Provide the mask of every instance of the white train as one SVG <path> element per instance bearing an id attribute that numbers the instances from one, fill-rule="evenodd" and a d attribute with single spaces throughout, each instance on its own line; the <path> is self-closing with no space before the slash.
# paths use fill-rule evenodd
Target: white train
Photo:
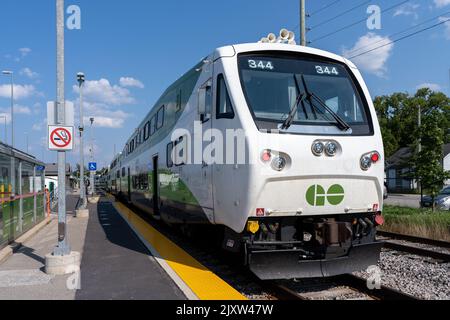
<path id="1" fill-rule="evenodd" d="M 316 49 L 280 43 L 236 44 L 219 48 L 168 88 L 128 141 L 122 153 L 113 160 L 107 179 L 110 191 L 169 224 L 188 226 L 215 226 L 225 249 L 245 253 L 245 263 L 261 279 L 282 279 L 331 276 L 364 269 L 378 262 L 382 244 L 375 240 L 376 227 L 382 224 L 384 165 L 382 136 L 370 95 L 361 75 L 355 66 L 343 57 Z"/>

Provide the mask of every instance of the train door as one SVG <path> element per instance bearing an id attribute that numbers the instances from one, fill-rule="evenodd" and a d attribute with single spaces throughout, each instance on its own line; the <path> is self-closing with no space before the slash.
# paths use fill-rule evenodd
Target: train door
<path id="1" fill-rule="evenodd" d="M 155 217 L 160 215 L 160 201 L 159 184 L 159 180 L 158 167 L 159 157 L 154 155 L 153 160 L 152 180 L 153 200 L 153 209 Z"/>
<path id="2" fill-rule="evenodd" d="M 128 195 L 127 199 L 130 203 L 131 201 L 131 172 L 129 166 L 127 170 L 127 174 L 128 172 L 127 179 L 127 190 L 128 194 L 126 195 Z"/>
<path id="3" fill-rule="evenodd" d="M 203 85 L 200 87 L 198 100 L 200 117 L 199 123 L 201 124 L 202 128 L 203 139 L 195 136 L 195 141 L 203 141 L 201 170 L 199 180 L 200 183 L 198 187 L 200 198 L 198 199 L 203 212 L 205 213 L 210 221 L 214 220 L 213 198 L 212 175 L 213 167 L 211 161 L 210 149 L 213 137 L 211 135 L 211 131 L 213 127 L 212 107 L 213 103 L 212 66 L 204 66 L 210 69 L 208 73 L 211 77 L 205 81 Z"/>
<path id="4" fill-rule="evenodd" d="M 230 131 L 236 129 L 235 114 L 233 107 L 231 103 L 229 87 L 225 71 L 223 67 L 222 60 L 216 60 L 214 67 L 214 76 L 213 80 L 214 92 L 214 106 L 213 115 L 214 127 L 216 134 L 221 135 L 223 141 L 222 145 L 217 146 L 221 155 L 214 164 L 213 172 L 214 188 L 214 198 L 215 220 L 217 224 L 226 221 L 223 217 L 231 215 L 235 212 L 239 212 L 238 208 L 241 196 L 237 190 L 240 183 L 239 171 L 240 167 L 236 161 L 239 155 L 236 149 L 240 139 L 237 131 Z M 230 133 L 233 133 L 233 139 L 228 138 Z"/>

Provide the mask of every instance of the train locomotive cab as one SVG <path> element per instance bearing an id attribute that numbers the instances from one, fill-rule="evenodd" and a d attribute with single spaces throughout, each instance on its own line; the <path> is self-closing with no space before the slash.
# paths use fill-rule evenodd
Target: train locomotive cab
<path id="1" fill-rule="evenodd" d="M 350 61 L 328 52 L 306 47 L 276 43 L 259 43 L 228 46 L 217 49 L 170 86 L 156 103 L 110 166 L 111 177 L 110 192 L 170 225 L 180 224 L 185 228 L 201 225 L 216 226 L 223 231 L 222 248 L 234 252 L 244 252 L 246 265 L 261 279 L 282 279 L 331 276 L 361 270 L 378 263 L 382 244 L 375 240 L 376 227 L 382 223 L 384 160 L 382 137 L 375 110 L 367 88 L 358 70 Z"/>
<path id="2" fill-rule="evenodd" d="M 280 44 L 234 45 L 234 54 L 230 54 L 231 48 L 219 49 L 221 58 L 216 60 L 214 70 L 225 70 L 224 77 L 234 118 L 216 119 L 212 126 L 219 129 L 243 128 L 245 132 L 248 164 L 214 165 L 213 171 L 214 191 L 214 223 L 226 225 L 223 248 L 234 251 L 245 250 L 246 264 L 260 279 L 274 279 L 326 277 L 362 270 L 378 263 L 383 244 L 376 241 L 376 227 L 383 223 L 382 215 L 384 166 L 382 137 L 374 108 L 367 88 L 358 70 L 350 61 L 330 53 L 310 48 Z"/>

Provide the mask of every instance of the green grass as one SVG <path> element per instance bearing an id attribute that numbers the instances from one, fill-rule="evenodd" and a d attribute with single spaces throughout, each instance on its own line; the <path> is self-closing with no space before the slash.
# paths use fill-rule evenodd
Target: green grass
<path id="1" fill-rule="evenodd" d="M 386 222 L 382 229 L 385 231 L 393 232 L 434 239 L 450 241 L 450 211 L 439 211 L 433 212 L 429 210 L 416 209 L 400 207 L 385 206 L 383 212 Z"/>

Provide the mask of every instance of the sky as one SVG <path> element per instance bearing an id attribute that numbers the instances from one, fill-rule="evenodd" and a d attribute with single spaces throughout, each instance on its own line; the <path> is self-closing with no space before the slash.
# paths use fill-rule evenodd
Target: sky
<path id="1" fill-rule="evenodd" d="M 191 1 L 171 0 L 159 1 L 137 0 L 66 0 L 65 6 L 76 5 L 81 9 L 81 30 L 66 30 L 65 99 L 78 103 L 76 74 L 81 71 L 86 74 L 85 97 L 85 118 L 95 117 L 94 127 L 86 131 L 87 143 L 85 154 L 89 152 L 90 136 L 94 142 L 95 158 L 101 168 L 113 160 L 114 146 L 120 152 L 128 138 L 168 86 L 217 47 L 239 43 L 256 42 L 271 32 L 278 33 L 281 28 L 292 30 L 299 36 L 299 0 L 238 0 L 216 1 L 195 0 Z M 419 87 L 426 86 L 450 95 L 450 22 L 398 42 L 390 43 L 395 39 L 450 18 L 450 0 L 376 0 L 372 1 L 354 0 L 306 0 L 307 12 L 311 15 L 307 20 L 309 45 L 349 57 L 383 45 L 383 47 L 352 59 L 360 69 L 373 97 L 400 91 L 414 93 Z M 56 63 L 55 0 L 0 0 L 0 70 L 13 70 L 15 79 L 15 148 L 28 151 L 39 159 L 47 163 L 56 162 L 56 153 L 47 150 L 47 101 L 56 100 Z M 10 89 L 8 76 L 0 75 L 0 140 L 5 141 L 5 118 L 7 122 L 8 144 L 11 140 Z M 71 164 L 78 162 L 77 140 L 75 150 L 67 155 Z M 373 4 L 382 10 L 379 20 L 372 16 Z M 420 25 L 403 33 L 398 32 Z"/>

